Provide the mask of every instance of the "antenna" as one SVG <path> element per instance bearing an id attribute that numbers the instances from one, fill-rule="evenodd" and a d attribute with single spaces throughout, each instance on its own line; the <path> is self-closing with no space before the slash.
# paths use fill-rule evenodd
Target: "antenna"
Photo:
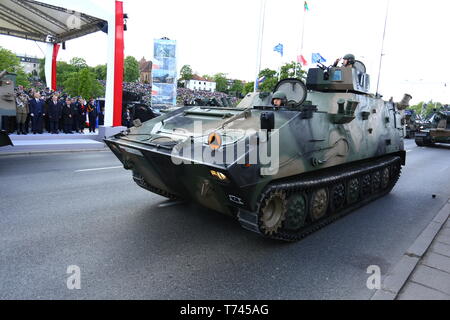
<path id="1" fill-rule="evenodd" d="M 386 29 L 387 22 L 389 9 L 390 0 L 388 0 L 387 3 L 385 20 L 383 33 L 381 51 L 380 56 L 380 60 L 378 74 L 377 85 L 376 92 L 376 96 L 380 95 L 379 94 L 378 89 L 379 91 L 379 84 L 381 72 L 382 60 L 384 53 L 383 54 L 384 48 L 384 44 Z"/>
<path id="2" fill-rule="evenodd" d="M 254 92 L 256 92 L 257 91 L 259 74 L 261 67 L 261 58 L 262 52 L 263 36 L 264 28 L 265 16 L 266 0 L 261 0 L 260 14 L 259 21 L 258 41 L 257 56 L 256 71 L 256 75 L 254 85 Z"/>

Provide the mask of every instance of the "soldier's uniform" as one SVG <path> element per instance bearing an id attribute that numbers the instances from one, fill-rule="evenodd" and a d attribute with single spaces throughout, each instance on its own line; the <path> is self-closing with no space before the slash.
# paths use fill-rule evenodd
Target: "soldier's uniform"
<path id="1" fill-rule="evenodd" d="M 25 95 L 21 95 L 16 98 L 16 112 L 17 130 L 17 134 L 27 134 L 25 130 L 25 125 L 29 111 L 28 100 Z"/>

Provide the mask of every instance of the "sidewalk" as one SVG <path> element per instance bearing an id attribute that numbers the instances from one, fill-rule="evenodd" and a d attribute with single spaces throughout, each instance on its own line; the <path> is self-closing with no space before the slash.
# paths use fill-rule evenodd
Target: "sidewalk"
<path id="1" fill-rule="evenodd" d="M 425 255 L 416 267 L 412 274 L 399 294 L 396 299 L 401 300 L 426 300 L 430 299 L 437 300 L 450 300 L 450 218 L 447 221 L 439 232 Z"/>
<path id="2" fill-rule="evenodd" d="M 14 145 L 15 146 L 6 146 L 0 148 L 0 156 L 5 155 L 27 154 L 36 153 L 59 152 L 97 151 L 103 151 L 108 149 L 101 139 L 99 134 L 92 134 L 88 133 L 82 134 L 53 134 L 45 133 L 43 134 L 37 134 L 19 135 L 11 134 L 10 137 Z"/>
<path id="3" fill-rule="evenodd" d="M 450 300 L 450 198 L 433 220 L 405 253 L 401 260 L 393 269 L 383 282 L 382 288 L 375 293 L 371 300 Z"/>

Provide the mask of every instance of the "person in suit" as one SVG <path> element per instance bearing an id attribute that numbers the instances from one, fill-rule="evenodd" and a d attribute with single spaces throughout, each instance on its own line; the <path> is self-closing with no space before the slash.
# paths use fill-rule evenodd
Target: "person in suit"
<path id="1" fill-rule="evenodd" d="M 44 103 L 39 93 L 35 93 L 34 98 L 30 100 L 29 104 L 30 108 L 30 112 L 32 123 L 32 129 L 33 135 L 37 133 L 42 134 L 43 132 L 43 117 L 45 116 Z"/>
<path id="2" fill-rule="evenodd" d="M 86 101 L 80 97 L 78 100 L 79 105 L 80 119 L 80 131 L 83 135 L 86 121 L 87 108 Z"/>
<path id="3" fill-rule="evenodd" d="M 72 98 L 71 106 L 72 108 L 73 125 L 72 128 L 76 133 L 80 133 L 80 106 L 76 98 Z"/>
<path id="4" fill-rule="evenodd" d="M 66 98 L 66 101 L 62 109 L 62 115 L 64 131 L 65 134 L 72 134 L 72 121 L 73 123 L 72 110 L 71 104 L 72 100 L 70 98 Z"/>
<path id="5" fill-rule="evenodd" d="M 97 109 L 93 98 L 91 98 L 87 106 L 87 110 L 89 121 L 89 132 L 91 132 L 95 133 L 96 131 L 96 125 L 97 113 Z"/>
<path id="6" fill-rule="evenodd" d="M 55 134 L 59 133 L 59 119 L 60 121 L 63 106 L 61 102 L 58 99 L 58 95 L 54 94 L 51 100 L 48 104 L 49 127 L 51 134 Z"/>
<path id="7" fill-rule="evenodd" d="M 123 115 L 123 125 L 127 127 L 128 128 L 132 127 L 132 119 L 130 111 L 127 107 L 126 110 Z"/>

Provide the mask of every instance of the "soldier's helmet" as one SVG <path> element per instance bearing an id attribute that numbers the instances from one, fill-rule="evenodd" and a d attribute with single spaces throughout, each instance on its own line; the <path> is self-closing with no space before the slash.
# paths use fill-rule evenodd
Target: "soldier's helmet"
<path id="1" fill-rule="evenodd" d="M 355 62 L 355 56 L 352 54 L 346 54 L 343 58 L 343 59 L 348 60 L 349 64 L 353 65 Z"/>
<path id="2" fill-rule="evenodd" d="M 277 91 L 273 94 L 271 102 L 273 106 L 273 103 L 274 99 L 281 99 L 282 101 L 282 106 L 285 106 L 287 102 L 287 97 L 285 93 L 281 91 Z"/>

